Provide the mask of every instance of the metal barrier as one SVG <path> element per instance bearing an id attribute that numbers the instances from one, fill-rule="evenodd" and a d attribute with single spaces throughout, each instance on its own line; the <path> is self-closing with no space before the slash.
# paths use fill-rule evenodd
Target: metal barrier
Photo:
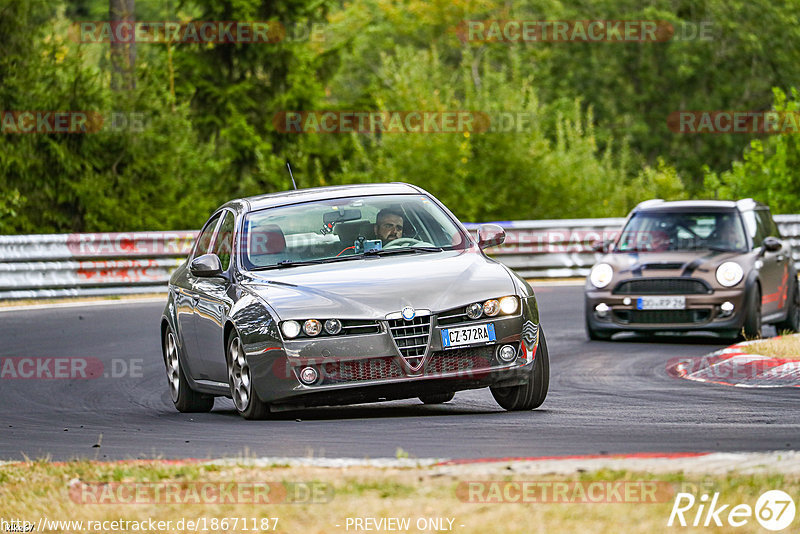
<path id="1" fill-rule="evenodd" d="M 183 262 L 190 251 L 197 233 L 193 231 L 175 232 L 147 232 L 0 236 L 0 299 L 13 299 L 105 295 L 164 292 L 171 272 Z"/>
<path id="2" fill-rule="evenodd" d="M 0 236 L 0 299 L 12 299 L 152 293 L 165 292 L 170 273 L 185 260 L 197 235 L 195 231 L 107 233 Z M 616 237 L 624 218 L 601 219 L 513 221 L 497 223 L 505 228 L 507 236 L 504 245 L 490 250 L 492 255 L 524 276 L 547 278 L 586 276 L 600 254 L 591 250 L 594 242 Z M 783 235 L 792 241 L 794 263 L 800 268 L 800 215 L 779 215 L 774 217 Z M 467 228 L 474 232 L 479 224 L 467 224 Z"/>

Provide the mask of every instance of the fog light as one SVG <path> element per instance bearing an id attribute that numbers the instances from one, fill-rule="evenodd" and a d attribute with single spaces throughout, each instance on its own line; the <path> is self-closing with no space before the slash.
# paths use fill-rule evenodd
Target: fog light
<path id="1" fill-rule="evenodd" d="M 471 319 L 476 319 L 480 318 L 483 312 L 483 305 L 479 303 L 474 303 L 467 306 L 466 311 L 466 315 Z"/>
<path id="2" fill-rule="evenodd" d="M 312 367 L 306 367 L 301 370 L 300 375 L 300 381 L 307 385 L 310 385 L 316 382 L 319 375 L 316 369 Z"/>
<path id="3" fill-rule="evenodd" d="M 595 311 L 598 317 L 606 317 L 608 314 L 610 307 L 604 303 L 600 303 L 595 307 Z"/>
<path id="4" fill-rule="evenodd" d="M 734 307 L 733 303 L 727 301 L 723 303 L 722 303 L 720 307 L 721 311 L 720 316 L 722 317 L 731 315 L 734 309 Z"/>
<path id="5" fill-rule="evenodd" d="M 623 304 L 627 306 L 631 304 L 631 299 L 629 297 L 625 297 L 623 300 Z"/>
<path id="6" fill-rule="evenodd" d="M 498 358 L 505 363 L 509 363 L 513 361 L 516 357 L 516 350 L 514 346 L 510 345 L 503 345 L 498 351 Z"/>
<path id="7" fill-rule="evenodd" d="M 303 328 L 304 332 L 309 336 L 316 336 L 321 333 L 322 329 L 322 325 L 319 320 L 310 319 L 304 322 Z"/>
<path id="8" fill-rule="evenodd" d="M 329 334 L 334 335 L 338 334 L 342 329 L 342 324 L 340 320 L 336 319 L 329 319 L 325 322 L 324 327 L 325 331 Z"/>

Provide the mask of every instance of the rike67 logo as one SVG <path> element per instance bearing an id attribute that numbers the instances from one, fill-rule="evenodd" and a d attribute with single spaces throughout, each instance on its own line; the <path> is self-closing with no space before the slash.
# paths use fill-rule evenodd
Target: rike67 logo
<path id="1" fill-rule="evenodd" d="M 779 490 L 768 490 L 758 498 L 754 508 L 747 504 L 738 504 L 734 505 L 721 503 L 718 491 L 711 496 L 704 494 L 698 499 L 692 493 L 677 493 L 667 526 L 720 527 L 726 525 L 732 527 L 740 527 L 746 525 L 754 518 L 764 529 L 772 531 L 781 531 L 790 526 L 795 517 L 796 510 L 794 501 L 786 492 Z"/>

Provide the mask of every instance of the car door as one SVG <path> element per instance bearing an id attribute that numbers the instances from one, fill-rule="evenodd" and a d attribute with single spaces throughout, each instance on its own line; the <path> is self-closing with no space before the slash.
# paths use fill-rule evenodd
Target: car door
<path id="1" fill-rule="evenodd" d="M 200 356 L 196 333 L 196 308 L 199 297 L 196 287 L 198 278 L 192 274 L 188 266 L 185 275 L 185 282 L 177 288 L 176 299 L 178 310 L 177 315 L 179 334 L 184 345 L 189 375 L 198 379 L 198 373 L 203 367 Z M 209 252 L 214 234 L 221 218 L 221 213 L 216 213 L 206 223 L 198 236 L 193 250 L 187 262 L 189 266 L 193 259 Z"/>
<path id="2" fill-rule="evenodd" d="M 764 263 L 764 269 L 768 269 L 771 289 L 769 293 L 765 291 L 763 297 L 763 311 L 765 315 L 782 312 L 787 301 L 788 291 L 789 262 L 791 261 L 791 247 L 788 240 L 783 239 L 768 209 L 760 209 L 757 213 L 767 236 L 779 239 L 782 243 L 781 249 L 773 252 L 765 251 L 763 259 Z"/>
<path id="3" fill-rule="evenodd" d="M 754 237 L 754 247 L 761 247 L 762 256 L 760 260 L 762 264 L 760 271 L 760 277 L 762 292 L 762 315 L 767 316 L 777 312 L 779 308 L 781 282 L 784 272 L 784 260 L 782 251 L 774 252 L 763 250 L 763 242 L 765 238 L 770 236 L 773 231 L 770 227 L 771 218 L 767 209 L 757 209 L 752 212 L 756 227 L 756 233 Z"/>
<path id="4" fill-rule="evenodd" d="M 213 239 L 210 251 L 220 257 L 224 277 L 200 277 L 194 279 L 194 288 L 196 296 L 195 311 L 195 333 L 200 365 L 197 378 L 227 383 L 227 370 L 224 341 L 224 323 L 233 302 L 228 294 L 231 278 L 230 274 L 233 255 L 233 243 L 236 217 L 232 211 L 224 210 L 221 222 Z"/>

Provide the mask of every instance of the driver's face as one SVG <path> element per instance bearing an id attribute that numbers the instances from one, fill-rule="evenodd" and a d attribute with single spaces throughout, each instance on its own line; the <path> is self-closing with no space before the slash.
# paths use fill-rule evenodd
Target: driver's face
<path id="1" fill-rule="evenodd" d="M 390 241 L 401 238 L 403 234 L 403 218 L 396 215 L 388 214 L 377 221 L 375 227 L 375 233 L 384 243 Z"/>

